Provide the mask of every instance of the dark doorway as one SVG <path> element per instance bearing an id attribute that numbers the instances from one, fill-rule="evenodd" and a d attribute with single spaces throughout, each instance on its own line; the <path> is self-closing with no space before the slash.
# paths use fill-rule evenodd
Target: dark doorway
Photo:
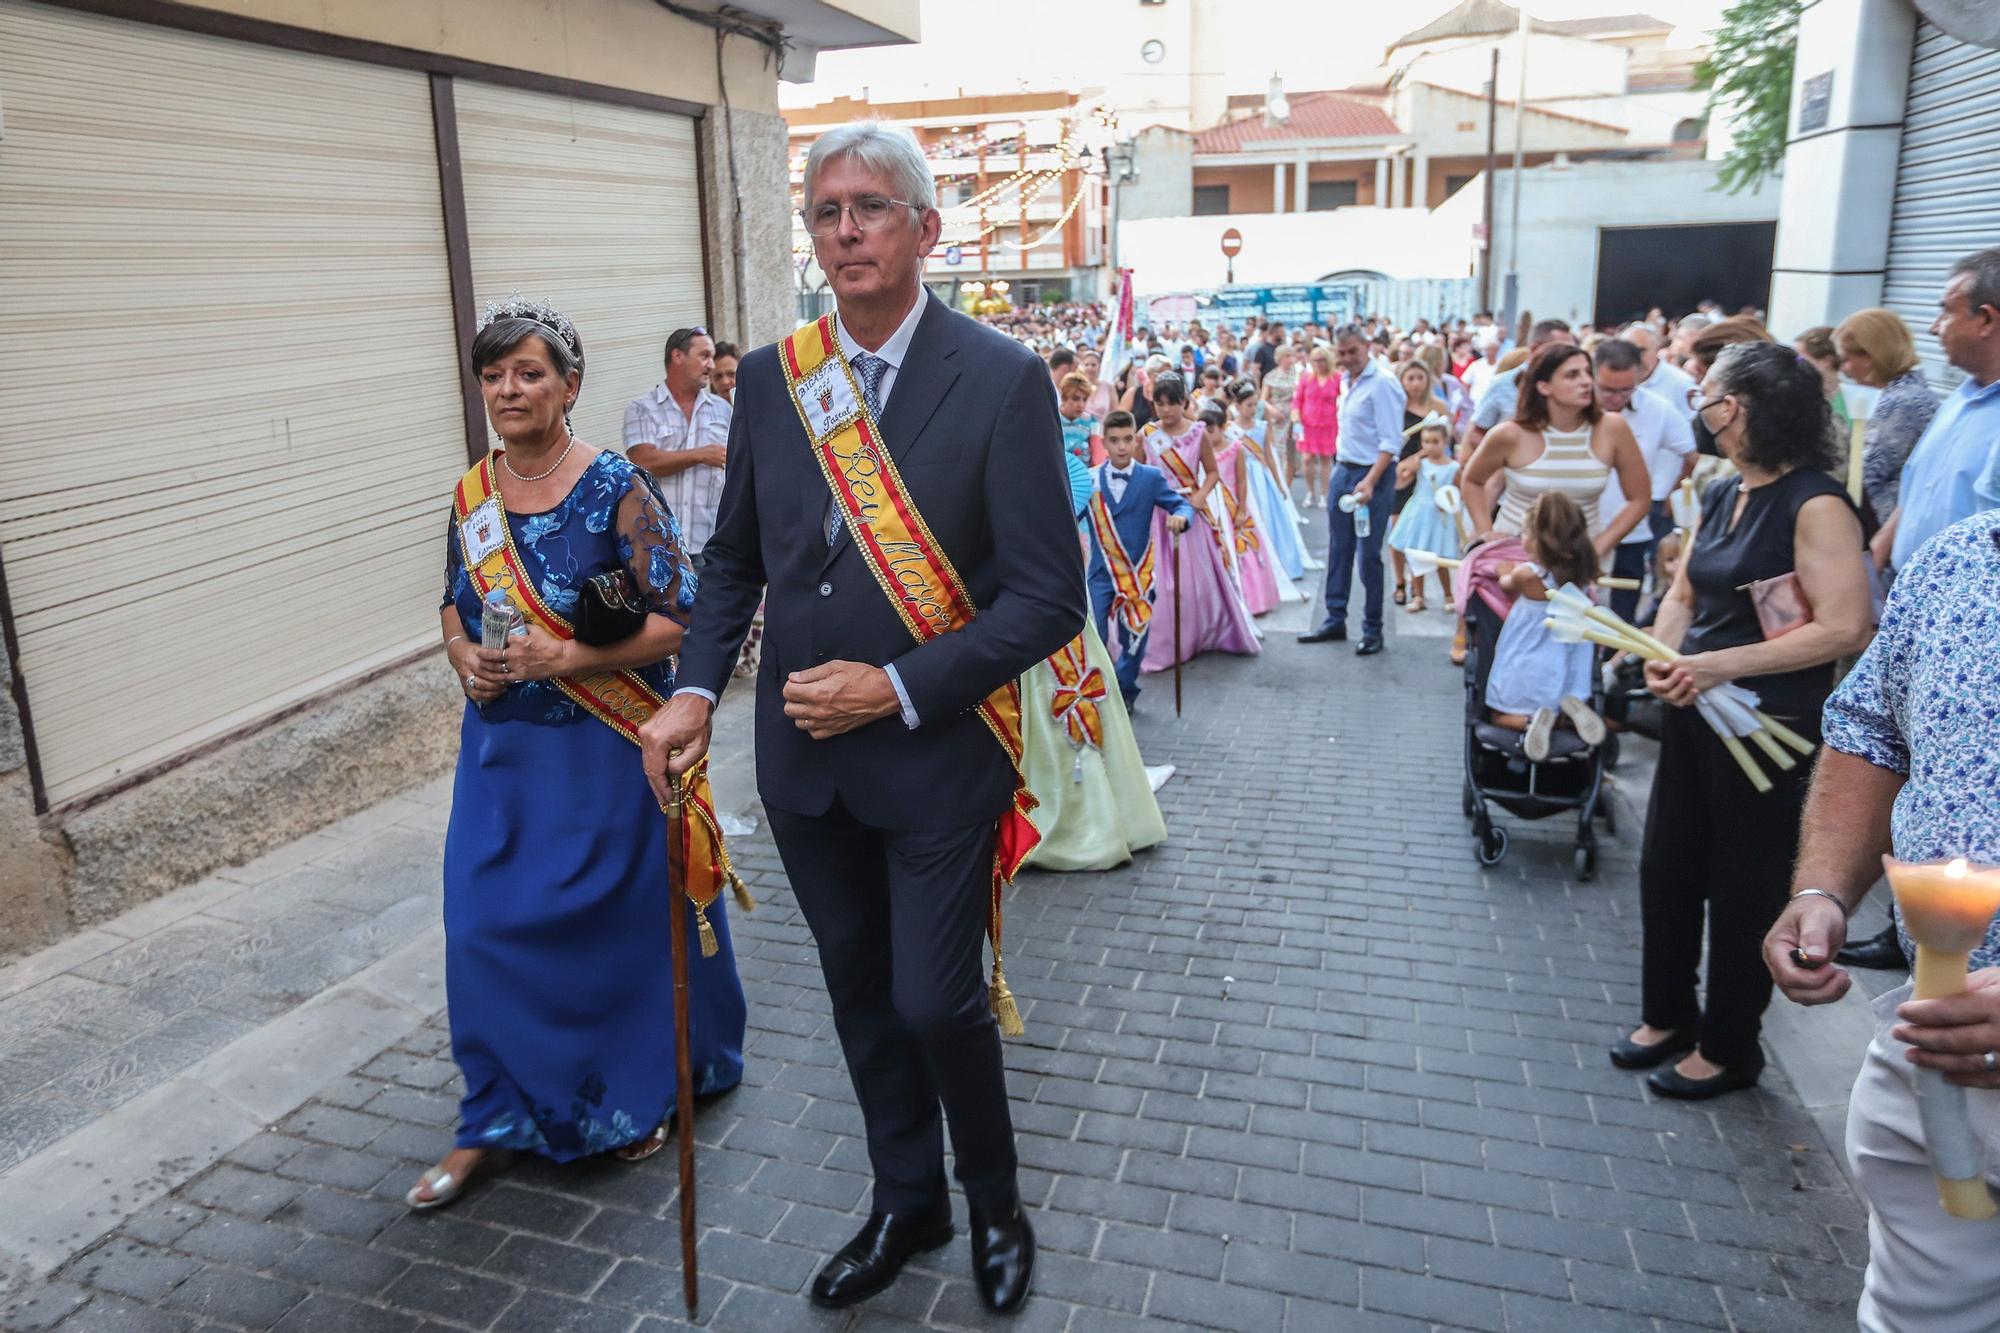
<path id="1" fill-rule="evenodd" d="M 1776 228 L 1775 221 L 1654 227 L 1606 228 L 1600 229 L 1594 321 L 1601 326 L 1642 318 L 1655 305 L 1675 319 L 1690 312 L 1703 300 L 1716 300 L 1731 315 L 1744 306 L 1768 308 Z"/>

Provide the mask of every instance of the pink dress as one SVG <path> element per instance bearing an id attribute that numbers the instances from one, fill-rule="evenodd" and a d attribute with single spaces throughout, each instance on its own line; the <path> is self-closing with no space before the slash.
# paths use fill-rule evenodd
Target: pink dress
<path id="1" fill-rule="evenodd" d="M 1255 522 L 1249 497 L 1238 490 L 1236 483 L 1238 462 L 1242 460 L 1249 466 L 1262 466 L 1255 459 L 1244 459 L 1245 449 L 1240 438 L 1232 438 L 1217 455 L 1222 481 L 1216 496 L 1227 490 L 1226 515 L 1231 525 L 1236 572 L 1246 606 L 1253 616 L 1260 616 L 1274 609 L 1281 601 L 1267 538 Z"/>
<path id="2" fill-rule="evenodd" d="M 1298 447 L 1303 453 L 1331 458 L 1335 453 L 1338 434 L 1339 401 L 1341 393 L 1341 377 L 1336 374 L 1323 379 L 1305 374 L 1300 377 L 1294 396 L 1294 412 L 1300 424 Z"/>
<path id="3" fill-rule="evenodd" d="M 1142 670 L 1150 673 L 1170 669 L 1175 663 L 1176 600 L 1179 605 L 1181 662 L 1210 650 L 1253 656 L 1262 651 L 1257 632 L 1232 570 L 1233 559 L 1226 557 L 1227 519 L 1219 486 L 1184 534 L 1169 533 L 1163 512 L 1155 514 L 1153 536 L 1155 556 L 1155 612 L 1147 634 Z M 1191 421 L 1177 440 L 1151 423 L 1141 439 L 1147 461 L 1161 468 L 1186 494 L 1191 489 L 1182 483 L 1183 474 L 1200 477 L 1202 424 Z M 1184 466 L 1179 472 L 1164 459 L 1171 452 Z"/>

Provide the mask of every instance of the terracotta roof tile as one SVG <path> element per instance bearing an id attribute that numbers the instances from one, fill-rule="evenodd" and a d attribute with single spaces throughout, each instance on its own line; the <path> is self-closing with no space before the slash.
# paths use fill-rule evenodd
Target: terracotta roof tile
<path id="1" fill-rule="evenodd" d="M 1402 134 L 1396 122 L 1378 107 L 1351 99 L 1321 94 L 1293 100 L 1288 122 L 1268 128 L 1261 113 L 1226 122 L 1197 133 L 1193 149 L 1198 155 L 1245 151 L 1251 144 L 1334 138 L 1377 138 Z"/>

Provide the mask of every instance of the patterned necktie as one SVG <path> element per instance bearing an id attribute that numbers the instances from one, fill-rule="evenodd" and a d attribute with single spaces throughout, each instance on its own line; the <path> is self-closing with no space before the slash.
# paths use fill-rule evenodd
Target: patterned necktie
<path id="1" fill-rule="evenodd" d="M 876 419 L 878 426 L 881 411 L 880 388 L 889 363 L 879 357 L 863 352 L 854 356 L 849 363 L 860 379 L 864 397 L 870 416 Z M 826 535 L 829 547 L 837 541 L 843 520 L 837 505 L 830 503 Z"/>

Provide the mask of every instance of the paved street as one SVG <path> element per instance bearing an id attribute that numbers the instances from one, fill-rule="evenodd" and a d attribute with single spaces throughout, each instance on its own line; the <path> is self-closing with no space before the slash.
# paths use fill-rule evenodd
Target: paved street
<path id="1" fill-rule="evenodd" d="M 1012 1327 L 1079 1332 L 1180 1326 L 1267 1330 L 1816 1330 L 1851 1323 L 1866 1220 L 1812 1118 L 1777 1065 L 1760 1089 L 1699 1108 L 1658 1102 L 1602 1050 L 1637 1015 L 1636 795 L 1628 791 L 1596 884 L 1573 882 L 1570 819 L 1519 824 L 1506 861 L 1480 869 L 1459 813 L 1460 698 L 1436 611 L 1419 627 L 1397 612 L 1390 652 L 1372 661 L 1290 640 L 1295 607 L 1276 616 L 1262 659 L 1204 659 L 1187 672 L 1188 717 L 1173 719 L 1171 680 L 1151 679 L 1136 720 L 1148 761 L 1180 769 L 1161 795 L 1173 841 L 1106 875 L 1024 876 L 1008 906 L 1008 970 L 1029 1030 L 1008 1052 L 1024 1179 L 1043 1249 L 1035 1298 Z M 458 1090 L 434 981 L 438 846 L 448 788 L 439 782 L 279 855 L 180 893 L 0 974 L 0 1212 L 15 1219 L 83 1179 L 80 1154 L 157 1136 L 148 1177 L 105 1181 L 60 1243 L 46 1227 L 13 1242 L 31 1259 L 0 1270 L 0 1327 L 13 1330 L 267 1329 L 298 1333 L 393 1333 L 448 1328 L 626 1333 L 680 1322 L 672 1153 L 642 1165 L 512 1163 L 445 1214 L 408 1215 L 399 1196 L 446 1144 Z M 704 1325 L 755 1330 L 989 1327 L 969 1283 L 964 1239 L 916 1264 L 888 1294 L 846 1316 L 813 1311 L 802 1293 L 821 1257 L 851 1234 L 868 1205 L 865 1151 L 810 942 L 767 836 L 735 844 L 760 909 L 732 922 L 752 1013 L 745 1084 L 699 1110 Z M 354 1017 L 250 1081 L 219 1059 L 327 1006 Z M 186 1106 L 213 1105 L 213 1133 L 179 1144 Z"/>

